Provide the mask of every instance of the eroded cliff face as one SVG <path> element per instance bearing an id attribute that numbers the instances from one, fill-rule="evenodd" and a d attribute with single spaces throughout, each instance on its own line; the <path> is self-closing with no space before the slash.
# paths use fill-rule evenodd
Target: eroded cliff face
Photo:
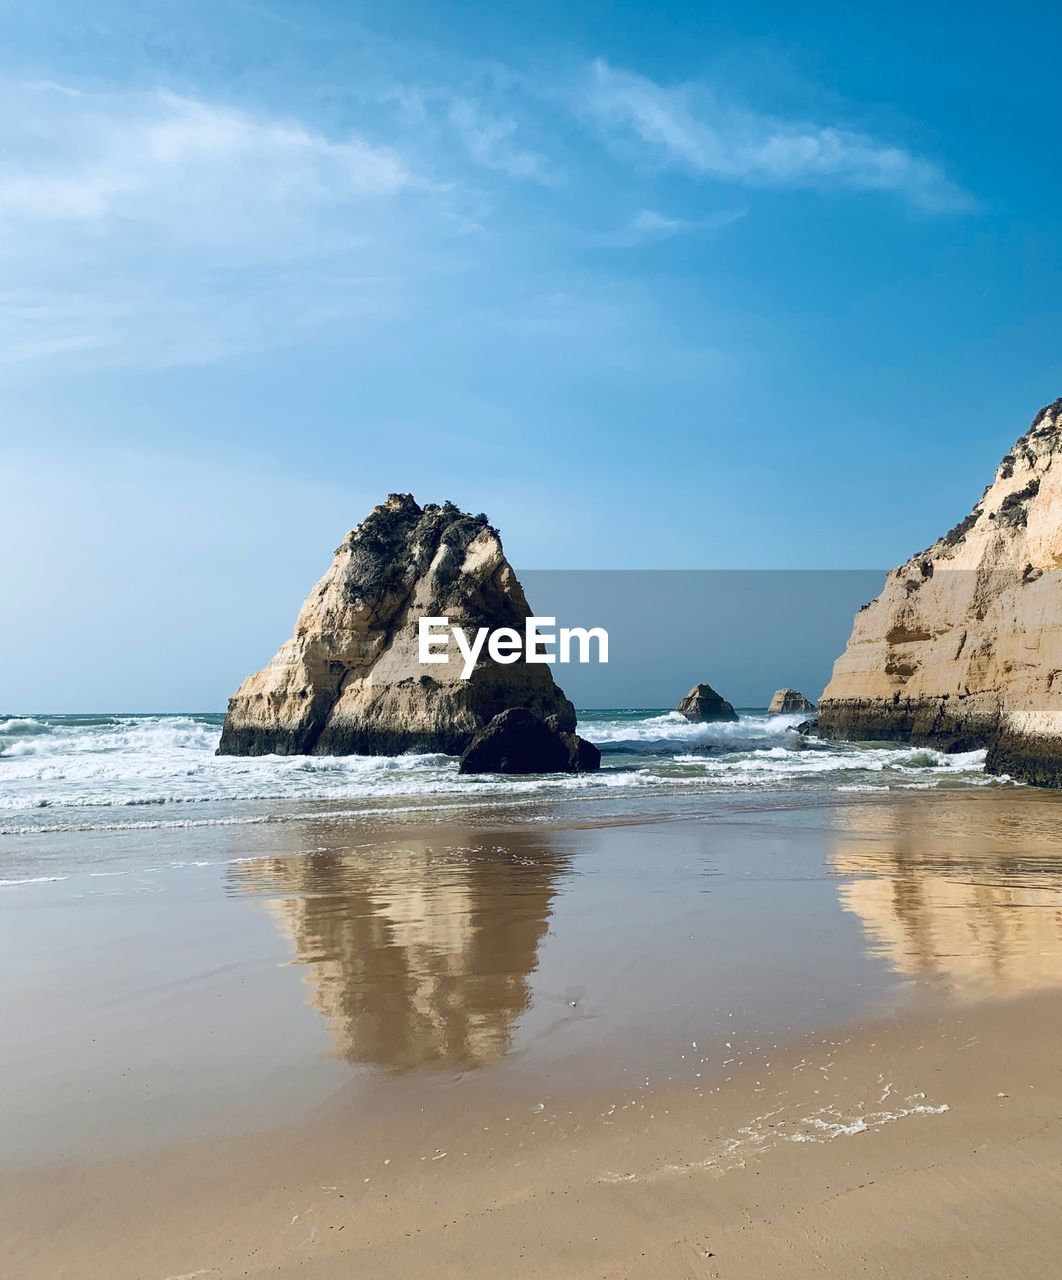
<path id="1" fill-rule="evenodd" d="M 1002 461 L 993 480 L 969 515 L 932 546 L 888 574 L 882 594 L 857 614 L 848 647 L 838 660 L 818 708 L 820 735 L 857 740 L 901 739 L 954 751 L 988 747 L 988 769 L 1044 785 L 1062 785 L 1062 399 L 1046 407 Z"/>
<path id="2" fill-rule="evenodd" d="M 462 659 L 452 645 L 448 663 L 425 667 L 418 660 L 418 621 L 421 616 L 447 617 L 471 635 L 479 627 L 521 626 L 531 611 L 497 534 L 484 516 L 469 516 L 451 504 L 419 506 L 409 494 L 393 494 L 346 537 L 329 569 L 302 606 L 293 635 L 264 669 L 246 679 L 229 702 L 218 754 L 393 754 L 414 750 L 460 754 L 476 731 L 509 706 L 527 707 L 543 717 L 555 715 L 565 731 L 575 730 L 575 709 L 554 682 L 548 665 L 501 664 L 482 656 L 468 680 L 460 679 Z"/>

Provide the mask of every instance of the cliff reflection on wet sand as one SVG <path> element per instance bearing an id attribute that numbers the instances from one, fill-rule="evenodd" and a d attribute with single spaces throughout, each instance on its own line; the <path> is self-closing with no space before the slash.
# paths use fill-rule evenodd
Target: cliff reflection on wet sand
<path id="1" fill-rule="evenodd" d="M 427 1065 L 466 1068 L 493 1063 L 507 1052 L 515 1022 L 530 1004 L 529 976 L 537 964 L 538 946 L 547 929 L 556 883 L 566 864 L 550 847 L 545 833 L 514 839 L 450 829 L 391 837 L 370 847 L 253 860 L 234 867 L 230 882 L 237 889 L 266 896 L 268 910 L 292 943 L 295 963 L 305 966 L 311 1004 L 327 1019 L 338 1053 L 350 1062 L 404 1069 Z"/>
<path id="2" fill-rule="evenodd" d="M 978 796 L 929 794 L 842 808 L 836 814 L 837 842 L 830 858 L 833 870 L 847 879 L 838 889 L 841 906 L 859 916 L 871 947 L 900 975 L 939 982 L 950 997 L 966 1001 L 1011 997 L 1062 986 L 1062 797 L 1001 788 Z"/>

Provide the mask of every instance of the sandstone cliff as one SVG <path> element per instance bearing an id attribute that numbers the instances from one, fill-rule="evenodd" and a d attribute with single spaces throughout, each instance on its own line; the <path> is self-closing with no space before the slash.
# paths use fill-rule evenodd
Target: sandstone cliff
<path id="1" fill-rule="evenodd" d="M 245 680 L 229 703 L 218 754 L 393 754 L 414 749 L 459 754 L 479 729 L 508 707 L 525 706 L 543 717 L 553 715 L 565 733 L 575 730 L 575 709 L 555 684 L 549 666 L 518 663 L 502 666 L 482 656 L 468 680 L 460 679 L 462 660 L 452 645 L 448 663 L 425 667 L 419 663 L 417 626 L 420 616 L 446 617 L 472 634 L 479 627 L 521 626 L 531 611 L 488 518 L 461 513 L 453 504 L 419 506 L 409 494 L 393 494 L 350 533 L 300 610 L 293 635 L 264 669 Z"/>
<path id="2" fill-rule="evenodd" d="M 819 706 L 819 734 L 835 739 L 900 739 L 953 751 L 988 747 L 987 768 L 1043 785 L 1062 785 L 1062 399 L 1044 408 L 1000 465 L 993 480 L 969 515 L 935 544 L 888 574 L 881 596 L 858 612 L 847 648 L 837 662 Z"/>

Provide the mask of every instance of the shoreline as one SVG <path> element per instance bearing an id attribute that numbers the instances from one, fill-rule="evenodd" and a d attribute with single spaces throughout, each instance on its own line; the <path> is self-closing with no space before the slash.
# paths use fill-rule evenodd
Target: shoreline
<path id="1" fill-rule="evenodd" d="M 65 838 L 85 859 L 84 878 L 5 890 L 2 945 L 21 982 L 4 993 L 0 1016 L 11 1030 L 3 1061 L 8 1108 L 0 1192 L 5 1270 L 32 1280 L 171 1280 L 192 1275 L 333 1280 L 348 1276 L 660 1277 L 883 1274 L 925 1276 L 925 1257 L 903 1255 L 943 1202 L 971 1216 L 971 1229 L 949 1231 L 957 1275 L 1044 1274 L 1036 1248 L 1061 1244 L 1051 1218 L 1026 1231 L 1023 1205 L 1053 1207 L 1054 1177 L 1015 1172 L 1015 1149 L 1046 1161 L 1062 1106 L 1062 874 L 1056 797 L 1025 787 L 858 792 L 780 792 L 645 804 L 628 798 L 486 813 L 377 826 L 299 821 L 267 827 Z M 991 1240 L 976 1236 L 989 1199 L 1004 1197 Z M 888 1188 L 886 1199 L 865 1198 L 868 1185 Z"/>
<path id="2" fill-rule="evenodd" d="M 13 1275 L 52 1280 L 193 1275 L 335 1278 L 352 1274 L 467 1276 L 767 1276 L 784 1263 L 792 1274 L 925 1276 L 928 1259 L 918 1240 L 933 1238 L 933 1275 L 1037 1275 L 1062 1238 L 1055 1211 L 1061 1181 L 1055 1158 L 1062 1112 L 1062 995 L 1053 993 L 818 1032 L 745 1067 L 705 1098 L 676 1087 L 622 1097 L 613 1089 L 557 1106 L 550 1098 L 517 1111 L 514 1099 L 471 1099 L 457 1086 L 429 1113 L 396 1115 L 373 1099 L 350 1108 L 340 1092 L 301 1125 L 172 1147 L 126 1158 L 0 1177 L 4 1215 L 21 1226 L 5 1245 Z M 942 1212 L 957 1219 L 945 1241 L 936 1233 Z"/>

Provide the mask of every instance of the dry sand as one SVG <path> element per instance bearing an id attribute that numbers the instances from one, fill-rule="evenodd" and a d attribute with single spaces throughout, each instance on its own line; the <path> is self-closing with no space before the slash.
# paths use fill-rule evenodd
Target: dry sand
<path id="1" fill-rule="evenodd" d="M 766 1044 L 742 1062 L 719 1064 L 699 1087 L 651 1084 L 551 1100 L 546 1081 L 541 1100 L 465 1086 L 460 1078 L 422 1112 L 407 1093 L 397 1105 L 387 1091 L 331 1098 L 308 1123 L 117 1159 L 11 1174 L 0 1183 L 4 1275 L 45 1280 L 189 1280 L 193 1277 L 287 1277 L 311 1280 L 356 1277 L 756 1277 L 764 1276 L 1045 1277 L 1057 1274 L 1062 1230 L 1062 998 L 1039 995 L 894 1019 L 803 1040 L 779 1051 Z"/>

